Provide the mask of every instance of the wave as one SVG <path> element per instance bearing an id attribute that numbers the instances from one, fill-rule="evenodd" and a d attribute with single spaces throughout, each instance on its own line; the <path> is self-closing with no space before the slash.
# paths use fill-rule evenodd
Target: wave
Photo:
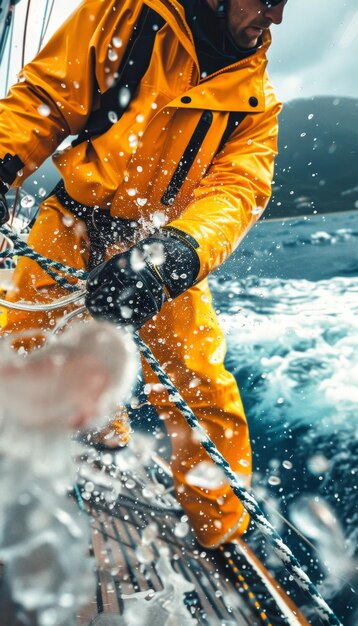
<path id="1" fill-rule="evenodd" d="M 287 218 L 280 220 L 264 220 L 258 222 L 243 241 L 236 251 L 217 273 L 222 279 L 235 278 L 255 275 L 261 278 L 306 279 L 312 281 L 328 279 L 338 276 L 358 276 L 358 234 L 356 216 L 356 211 L 298 218 Z"/>
<path id="2" fill-rule="evenodd" d="M 290 424 L 298 425 L 318 422 L 330 431 L 338 426 L 352 429 L 358 405 L 358 297 L 358 278 L 337 278 L 327 281 L 264 279 L 252 277 L 245 280 L 237 280 L 229 283 L 215 279 L 210 283 L 219 312 L 220 322 L 227 336 L 228 346 L 227 364 L 239 381 L 247 397 L 252 417 L 270 421 L 280 427 L 283 415 Z"/>
<path id="3" fill-rule="evenodd" d="M 339 613 L 345 616 L 344 623 L 354 626 L 357 607 L 352 589 L 356 584 L 353 573 L 356 567 L 358 515 L 356 504 L 356 477 L 358 470 L 358 422 L 357 418 L 358 396 L 358 278 L 336 277 L 329 280 L 262 278 L 251 276 L 246 279 L 226 280 L 217 274 L 211 281 L 214 302 L 227 338 L 227 366 L 238 382 L 250 428 L 254 462 L 253 488 L 271 520 L 312 573 L 313 563 L 316 580 Z M 282 523 L 284 515 L 309 537 L 313 538 L 316 550 L 312 554 Z M 321 520 L 329 515 L 331 522 L 324 527 Z M 339 568 L 335 562 L 339 553 Z"/>

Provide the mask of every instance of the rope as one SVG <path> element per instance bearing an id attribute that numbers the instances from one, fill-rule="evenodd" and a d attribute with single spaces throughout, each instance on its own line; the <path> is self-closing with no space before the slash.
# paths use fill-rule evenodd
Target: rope
<path id="1" fill-rule="evenodd" d="M 188 424 L 195 434 L 195 440 L 200 442 L 213 462 L 222 469 L 233 491 L 264 535 L 270 542 L 276 554 L 300 587 L 311 597 L 322 620 L 331 625 L 342 626 L 340 621 L 330 608 L 305 572 L 297 559 L 268 520 L 253 495 L 240 485 L 236 476 L 225 459 L 207 435 L 193 412 L 180 394 L 158 362 L 149 348 L 138 335 L 134 335 L 140 351 L 145 357 L 160 381 L 169 393 L 169 399 L 174 403 L 184 416 Z"/>
<path id="2" fill-rule="evenodd" d="M 298 585 L 310 596 L 321 619 L 331 626 L 343 626 L 335 614 L 328 605 L 308 576 L 303 570 L 301 565 L 290 549 L 283 541 L 281 537 L 268 520 L 253 495 L 240 485 L 236 476 L 228 463 L 205 432 L 195 415 L 178 391 L 156 359 L 150 349 L 135 332 L 135 339 L 139 349 L 169 394 L 169 398 L 182 413 L 188 424 L 195 434 L 195 440 L 200 442 L 215 465 L 222 469 L 234 493 L 253 519 L 262 533 L 272 545 L 274 551 Z M 49 267 L 84 280 L 87 274 L 58 262 L 52 261 L 35 252 L 6 227 L 1 227 L 0 231 L 5 232 L 5 236 L 20 248 L 19 253 L 37 261 L 42 268 L 49 273 Z M 60 284 L 65 280 L 52 272 L 52 278 Z M 79 491 L 75 490 L 77 498 L 80 502 Z M 72 291 L 74 286 L 70 285 Z"/>
<path id="3" fill-rule="evenodd" d="M 14 8 L 12 9 L 13 13 L 11 19 L 11 27 L 9 40 L 8 49 L 8 55 L 6 72 L 5 85 L 5 90 L 4 95 L 6 95 L 8 91 L 9 85 L 10 76 L 11 56 L 11 52 L 13 45 L 14 23 Z M 1 63 L 1 58 L 0 61 Z"/>
<path id="4" fill-rule="evenodd" d="M 28 0 L 27 4 L 25 22 L 23 35 L 22 50 L 22 58 L 21 67 L 24 67 L 25 63 L 25 57 L 26 43 L 28 24 L 29 20 L 29 16 L 31 4 L 31 0 Z"/>
<path id="5" fill-rule="evenodd" d="M 8 257 L 19 256 L 24 256 L 37 262 L 40 267 L 49 274 L 50 277 L 62 287 L 72 292 L 77 290 L 77 287 L 67 281 L 64 277 L 60 276 L 53 271 L 62 272 L 79 280 L 86 280 L 87 276 L 87 272 L 70 267 L 59 262 L 54 261 L 36 252 L 31 248 L 7 226 L 2 226 L 0 230 L 4 237 L 9 240 L 14 244 L 14 248 L 0 253 L 0 259 Z"/>
<path id="6" fill-rule="evenodd" d="M 44 9 L 43 12 L 43 16 L 41 30 L 39 40 L 38 52 L 40 51 L 47 28 L 49 20 L 50 19 L 54 4 L 54 0 L 52 0 L 52 3 L 50 7 L 50 0 L 46 0 L 46 4 Z"/>

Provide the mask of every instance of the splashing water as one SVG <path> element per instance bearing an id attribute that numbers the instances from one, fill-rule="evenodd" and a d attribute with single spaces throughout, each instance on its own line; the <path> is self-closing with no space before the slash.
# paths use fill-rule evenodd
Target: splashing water
<path id="1" fill-rule="evenodd" d="M 74 466 L 70 454 L 71 429 L 88 426 L 115 403 L 122 401 L 129 392 L 136 369 L 136 359 L 133 345 L 109 325 L 89 324 L 71 330 L 56 339 L 33 333 L 1 340 L 0 377 L 0 399 L 2 408 L 0 450 L 0 489 L 2 496 L 2 505 L 0 509 L 0 561 L 5 564 L 0 590 L 0 613 L 4 624 L 16 623 L 20 615 L 41 626 L 71 626 L 76 624 L 76 610 L 92 597 L 95 589 L 94 565 L 86 555 L 89 543 L 88 519 L 68 496 L 68 490 L 75 478 Z M 37 346 L 45 341 L 46 345 L 29 352 L 24 348 L 35 341 Z"/>
<path id="2" fill-rule="evenodd" d="M 163 547 L 159 551 L 159 557 L 156 565 L 156 569 L 163 585 L 163 591 L 150 593 L 147 591 L 141 592 L 128 596 L 124 596 L 124 619 L 123 626 L 135 626 L 139 623 L 143 626 L 183 626 L 195 626 L 197 620 L 191 617 L 189 612 L 184 603 L 184 594 L 194 591 L 194 585 L 173 570 L 167 551 Z"/>
<path id="3" fill-rule="evenodd" d="M 328 576 L 324 563 L 333 562 L 339 553 L 341 573 L 349 579 L 356 552 L 358 519 L 356 507 L 356 477 L 358 469 L 357 391 L 358 385 L 358 281 L 357 232 L 354 226 L 354 215 L 350 213 L 305 220 L 289 220 L 260 224 L 241 246 L 239 252 L 211 279 L 211 286 L 222 325 L 227 332 L 228 346 L 227 365 L 238 381 L 247 415 L 253 444 L 255 474 L 253 490 L 267 500 L 275 497 L 275 508 L 293 521 L 294 511 L 302 511 L 302 523 L 296 526 L 315 543 L 324 574 Z M 307 516 L 300 507 L 302 497 L 318 499 L 323 508 L 327 507 L 338 521 L 336 527 L 322 526 L 317 536 L 310 537 L 309 528 L 317 527 L 314 511 L 306 508 Z M 338 570 L 332 566 L 335 592 L 343 586 Z M 351 624 L 351 614 L 346 606 L 342 611 L 344 623 Z M 278 518 L 273 516 L 272 521 L 276 525 Z"/>

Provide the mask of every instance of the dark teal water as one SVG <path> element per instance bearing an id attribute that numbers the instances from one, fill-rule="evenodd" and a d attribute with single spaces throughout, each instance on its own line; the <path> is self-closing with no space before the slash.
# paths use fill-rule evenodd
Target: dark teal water
<path id="1" fill-rule="evenodd" d="M 233 256 L 211 279 L 211 287 L 228 343 L 227 365 L 238 381 L 248 418 L 253 445 L 255 465 L 254 490 L 261 498 L 271 519 L 299 554 L 339 613 L 345 625 L 353 626 L 358 623 L 358 617 L 354 610 L 354 597 L 348 585 L 356 585 L 356 551 L 358 530 L 357 491 L 358 456 L 358 296 L 358 220 L 354 212 L 259 223 L 250 233 Z M 316 547 L 307 556 L 307 548 L 276 514 L 281 514 L 302 531 Z"/>

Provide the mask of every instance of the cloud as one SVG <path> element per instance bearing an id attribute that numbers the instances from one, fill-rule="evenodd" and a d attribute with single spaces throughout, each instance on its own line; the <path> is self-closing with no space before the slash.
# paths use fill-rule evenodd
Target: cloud
<path id="1" fill-rule="evenodd" d="M 356 60 L 358 56 L 358 10 L 351 3 L 339 1 L 330 3 L 325 0 L 289 0 L 283 22 L 279 27 L 272 27 L 273 42 L 269 55 L 269 71 L 279 96 L 284 100 L 315 95 L 332 95 L 358 97 L 358 81 L 354 78 L 356 74 Z"/>

